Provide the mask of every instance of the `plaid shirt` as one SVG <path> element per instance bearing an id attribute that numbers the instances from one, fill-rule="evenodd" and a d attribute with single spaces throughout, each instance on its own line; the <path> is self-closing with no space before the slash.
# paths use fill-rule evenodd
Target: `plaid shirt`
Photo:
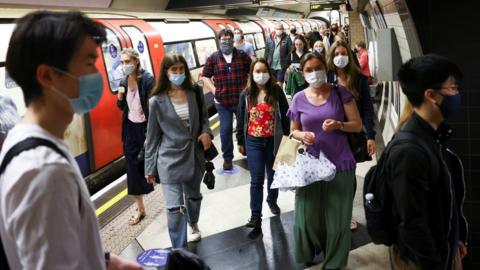
<path id="1" fill-rule="evenodd" d="M 215 94 L 215 99 L 221 104 L 225 106 L 237 106 L 240 93 L 242 92 L 246 85 L 249 74 L 251 59 L 245 52 L 234 48 L 231 63 L 227 63 L 222 53 L 218 51 L 209 56 L 203 68 L 202 75 L 208 78 L 214 77 L 214 85 L 216 89 Z"/>

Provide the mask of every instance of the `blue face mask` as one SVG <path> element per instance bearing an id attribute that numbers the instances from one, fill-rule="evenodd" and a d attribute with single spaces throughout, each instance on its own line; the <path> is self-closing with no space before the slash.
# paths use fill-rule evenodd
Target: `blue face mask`
<path id="1" fill-rule="evenodd" d="M 77 77 L 69 73 L 54 67 L 58 71 L 66 75 L 78 80 L 79 84 L 79 94 L 78 98 L 70 98 L 60 91 L 54 87 L 52 88 L 66 98 L 69 102 L 74 112 L 78 114 L 83 114 L 88 112 L 92 110 L 99 102 L 101 98 L 103 91 L 103 80 L 101 74 L 98 72 Z"/>
<path id="2" fill-rule="evenodd" d="M 457 94 L 452 96 L 446 95 L 441 95 L 443 96 L 443 100 L 441 104 L 440 103 L 439 108 L 445 120 L 446 119 L 450 117 L 450 116 L 459 111 L 461 104 L 461 98 L 460 94 Z"/>
<path id="3" fill-rule="evenodd" d="M 185 73 L 181 73 L 183 74 L 169 74 L 168 77 L 171 83 L 177 86 L 181 86 L 184 81 L 186 77 Z"/>

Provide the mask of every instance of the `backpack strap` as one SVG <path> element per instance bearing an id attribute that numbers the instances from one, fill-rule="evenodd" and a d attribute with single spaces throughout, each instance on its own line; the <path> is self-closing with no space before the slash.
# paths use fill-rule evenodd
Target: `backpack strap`
<path id="1" fill-rule="evenodd" d="M 1 163 L 0 168 L 0 175 L 3 173 L 7 166 L 13 159 L 15 157 L 24 151 L 30 150 L 35 148 L 39 146 L 45 146 L 50 148 L 59 154 L 63 157 L 69 162 L 68 156 L 62 151 L 52 142 L 48 140 L 42 138 L 34 137 L 30 137 L 16 144 L 10 149 L 9 149 Z M 8 261 L 6 255 L 3 244 L 0 238 L 0 269 L 11 269 L 9 265 L 8 266 Z"/>
<path id="2" fill-rule="evenodd" d="M 15 145 L 8 151 L 4 157 L 0 166 L 0 175 L 3 173 L 7 166 L 12 160 L 16 156 L 20 154 L 21 152 L 33 149 L 39 146 L 45 146 L 52 149 L 63 157 L 69 162 L 68 156 L 62 151 L 52 142 L 46 139 L 36 137 L 32 137 L 24 140 L 20 142 Z"/>

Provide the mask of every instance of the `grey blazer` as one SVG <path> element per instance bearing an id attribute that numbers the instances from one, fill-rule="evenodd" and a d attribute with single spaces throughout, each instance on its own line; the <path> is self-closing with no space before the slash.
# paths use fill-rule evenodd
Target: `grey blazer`
<path id="1" fill-rule="evenodd" d="M 187 182 L 197 177 L 202 177 L 204 170 L 205 162 L 203 150 L 200 145 L 197 139 L 200 134 L 206 132 L 213 138 L 212 132 L 209 126 L 208 114 L 202 94 L 203 111 L 202 124 L 199 120 L 199 113 L 194 91 L 187 91 L 190 127 L 188 128 L 180 118 L 175 111 L 172 103 L 166 92 L 150 98 L 149 103 L 149 114 L 145 147 L 145 174 L 157 176 L 162 184 L 174 184 Z"/>

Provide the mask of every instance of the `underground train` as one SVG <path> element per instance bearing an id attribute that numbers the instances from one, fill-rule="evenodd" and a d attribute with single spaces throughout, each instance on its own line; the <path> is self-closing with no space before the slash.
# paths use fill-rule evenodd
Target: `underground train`
<path id="1" fill-rule="evenodd" d="M 254 17 L 228 18 L 223 16 L 194 13 L 148 13 L 121 11 L 87 9 L 82 11 L 105 26 L 107 33 L 107 41 L 98 49 L 99 55 L 96 65 L 103 78 L 104 88 L 101 100 L 94 110 L 84 115 L 76 115 L 65 133 L 65 138 L 79 166 L 91 193 L 95 192 L 124 173 L 123 145 L 121 139 L 121 125 L 122 113 L 116 106 L 116 98 L 117 88 L 123 76 L 120 61 L 120 53 L 123 48 L 133 47 L 141 54 L 141 66 L 158 78 L 161 60 L 165 53 L 174 52 L 182 54 L 186 59 L 193 78 L 200 79 L 201 70 L 208 56 L 217 50 L 216 33 L 222 29 L 239 28 L 243 30 L 246 40 L 252 44 L 258 57 L 263 57 L 266 39 L 274 28 L 275 22 L 282 22 L 288 34 L 290 26 L 295 26 L 298 32 L 308 32 L 315 27 L 326 26 L 326 21 L 311 19 L 270 19 Z M 1 16 L 0 27 L 0 95 L 10 96 L 14 101 L 21 116 L 26 110 L 21 90 L 9 76 L 5 69 L 5 59 L 10 37 L 15 27 L 15 19 L 39 8 L 24 8 L 13 7 L 0 9 Z M 205 97 L 208 105 L 212 105 L 213 95 L 204 88 Z"/>

